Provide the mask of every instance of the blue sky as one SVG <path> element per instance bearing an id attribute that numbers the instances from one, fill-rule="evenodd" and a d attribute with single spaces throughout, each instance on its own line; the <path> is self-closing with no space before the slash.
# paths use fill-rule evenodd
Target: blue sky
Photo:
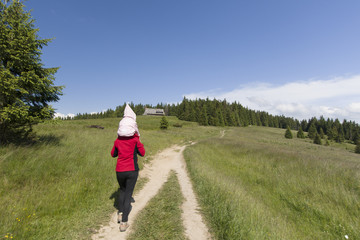
<path id="1" fill-rule="evenodd" d="M 55 85 L 65 85 L 64 93 L 59 102 L 52 104 L 60 115 L 97 112 L 129 102 L 148 104 L 180 102 L 184 96 L 191 98 L 202 98 L 206 97 L 236 101 L 252 109 L 303 119 L 322 115 L 326 117 L 353 120 L 360 123 L 360 1 L 354 0 L 339 1 L 331 0 L 261 0 L 216 0 L 110 0 L 106 1 L 64 0 L 29 0 L 24 3 L 30 9 L 41 38 L 55 38 L 43 51 L 42 60 L 46 67 L 60 67 L 56 77 Z"/>

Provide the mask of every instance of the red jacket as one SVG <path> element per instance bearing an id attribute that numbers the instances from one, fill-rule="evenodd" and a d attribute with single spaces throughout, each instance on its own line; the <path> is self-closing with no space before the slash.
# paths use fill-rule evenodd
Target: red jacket
<path id="1" fill-rule="evenodd" d="M 145 150 L 144 146 L 140 141 L 139 137 L 136 133 L 134 136 L 128 137 L 123 137 L 117 136 L 119 137 L 115 140 L 114 145 L 111 152 L 111 156 L 114 157 L 118 157 L 117 162 L 116 168 L 116 172 L 135 171 L 139 171 L 137 155 L 138 153 L 141 157 L 145 155 Z"/>

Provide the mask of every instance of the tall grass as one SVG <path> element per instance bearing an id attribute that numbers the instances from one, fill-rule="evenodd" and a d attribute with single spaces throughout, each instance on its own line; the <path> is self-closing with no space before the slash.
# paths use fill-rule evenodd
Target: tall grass
<path id="1" fill-rule="evenodd" d="M 98 120 L 52 121 L 36 126 L 35 131 L 38 137 L 38 141 L 31 145 L 18 146 L 14 145 L 0 147 L 0 238 L 27 239 L 88 239 L 97 226 L 108 221 L 109 214 L 114 211 L 114 202 L 113 195 L 118 189 L 115 174 L 116 159 L 111 158 L 110 153 L 120 119 L 100 119 Z M 140 164 L 150 160 L 152 156 L 160 150 L 176 143 L 204 138 L 218 133 L 217 128 L 200 128 L 194 123 L 182 122 L 173 117 L 169 117 L 170 127 L 174 123 L 179 122 L 184 126 L 180 129 L 171 127 L 165 131 L 160 130 L 160 117 L 139 116 L 138 120 L 141 136 L 141 140 L 144 144 L 147 152 L 145 158 L 139 158 Z M 92 125 L 103 125 L 104 130 L 86 127 Z"/>
<path id="2" fill-rule="evenodd" d="M 218 239 L 344 239 L 346 235 L 351 239 L 360 239 L 360 159 L 357 155 L 335 145 L 331 147 L 321 146 L 310 143 L 302 139 L 284 139 L 284 130 L 259 127 L 229 129 L 224 138 L 212 138 L 203 140 L 185 150 L 185 156 L 191 176 L 206 218 L 210 225 L 214 235 Z"/>
<path id="3" fill-rule="evenodd" d="M 163 186 L 155 197 L 151 199 L 144 210 L 140 212 L 134 223 L 135 227 L 127 240 L 159 240 L 178 239 L 176 240 L 186 239 L 184 233 L 184 229 L 181 218 L 181 206 L 183 198 L 177 176 L 175 172 L 171 171 L 167 182 Z"/>

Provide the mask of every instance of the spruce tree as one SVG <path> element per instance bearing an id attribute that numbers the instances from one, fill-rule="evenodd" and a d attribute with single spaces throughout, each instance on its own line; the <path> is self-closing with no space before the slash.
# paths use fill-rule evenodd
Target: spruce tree
<path id="1" fill-rule="evenodd" d="M 297 138 L 305 138 L 304 133 L 301 127 L 300 128 L 297 133 Z"/>
<path id="2" fill-rule="evenodd" d="M 359 141 L 360 141 L 360 133 L 356 131 L 354 134 L 353 139 L 352 139 L 355 144 Z"/>
<path id="3" fill-rule="evenodd" d="M 164 130 L 168 128 L 169 124 L 167 119 L 164 115 L 161 119 L 160 124 L 160 129 L 164 129 Z"/>
<path id="4" fill-rule="evenodd" d="M 308 132 L 308 136 L 310 139 L 314 139 L 317 133 L 317 131 L 314 123 L 312 123 L 309 128 Z"/>
<path id="5" fill-rule="evenodd" d="M 199 118 L 199 124 L 204 126 L 208 126 L 209 125 L 208 121 L 207 110 L 206 105 L 204 104 L 200 113 Z"/>
<path id="6" fill-rule="evenodd" d="M 356 153 L 360 154 L 360 141 L 358 141 L 355 149 L 355 153 Z"/>
<path id="7" fill-rule="evenodd" d="M 41 49 L 49 43 L 51 39 L 40 39 L 37 34 L 38 30 L 34 25 L 34 21 L 29 12 L 25 11 L 22 1 L 10 1 L 0 0 L 0 104 L 0 143 L 7 141 L 9 136 L 30 132 L 32 125 L 53 117 L 55 111 L 48 103 L 58 101 L 61 94 L 62 87 L 52 85 L 55 79 L 54 75 L 59 68 L 45 68 L 41 60 Z"/>
<path id="8" fill-rule="evenodd" d="M 339 128 L 337 139 L 336 137 L 336 142 L 340 143 L 343 142 L 344 142 L 344 133 L 343 128 L 341 125 Z"/>
<path id="9" fill-rule="evenodd" d="M 325 134 L 323 130 L 324 129 L 320 127 L 319 133 L 322 140 L 323 138 L 324 140 Z"/>
<path id="10" fill-rule="evenodd" d="M 321 145 L 322 143 L 321 144 L 321 139 L 320 135 L 316 133 L 315 138 L 314 136 L 314 141 L 312 141 L 316 144 Z"/>
<path id="11" fill-rule="evenodd" d="M 285 133 L 285 138 L 292 139 L 293 137 L 292 133 L 289 126 L 287 126 L 287 129 Z"/>
<path id="12" fill-rule="evenodd" d="M 338 131 L 335 125 L 331 128 L 331 136 L 329 136 L 330 141 L 331 140 L 335 140 L 336 141 L 339 137 Z"/>

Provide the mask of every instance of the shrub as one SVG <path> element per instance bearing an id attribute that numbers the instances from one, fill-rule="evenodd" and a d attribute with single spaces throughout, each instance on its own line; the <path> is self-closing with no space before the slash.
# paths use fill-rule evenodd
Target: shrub
<path id="1" fill-rule="evenodd" d="M 315 138 L 314 136 L 314 141 L 312 141 L 316 144 L 321 145 L 322 144 L 320 135 L 316 133 Z"/>
<path id="2" fill-rule="evenodd" d="M 288 126 L 286 131 L 285 134 L 285 138 L 292 139 L 293 137 L 292 133 L 289 126 Z"/>
<path id="3" fill-rule="evenodd" d="M 164 116 L 163 116 L 160 122 L 160 129 L 167 129 L 169 125 L 167 118 Z"/>
<path id="4" fill-rule="evenodd" d="M 175 127 L 181 128 L 182 126 L 182 124 L 178 123 L 173 124 L 174 128 Z"/>

